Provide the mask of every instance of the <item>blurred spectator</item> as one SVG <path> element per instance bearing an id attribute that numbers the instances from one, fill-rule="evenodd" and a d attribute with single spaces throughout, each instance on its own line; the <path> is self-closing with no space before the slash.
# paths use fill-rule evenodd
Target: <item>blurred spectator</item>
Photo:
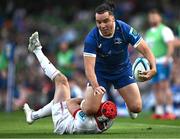
<path id="1" fill-rule="evenodd" d="M 68 77 L 71 77 L 73 73 L 74 69 L 75 65 L 74 67 L 73 61 L 74 55 L 73 50 L 69 48 L 69 43 L 65 41 L 64 41 L 60 43 L 59 43 L 57 55 L 57 64 L 60 71 Z"/>
<path id="2" fill-rule="evenodd" d="M 169 27 L 162 23 L 162 19 L 160 14 L 155 8 L 148 13 L 148 18 L 150 26 L 150 29 L 147 30 L 146 35 L 146 40 L 148 44 L 156 59 L 157 73 L 152 79 L 151 81 L 154 93 L 156 99 L 155 112 L 152 117 L 156 119 L 163 119 L 161 118 L 168 119 L 175 119 L 176 116 L 174 115 L 173 106 L 173 96 L 170 85 L 170 79 L 172 63 L 172 58 L 174 47 L 172 42 L 175 40 L 172 30 Z M 165 110 L 164 108 L 165 105 Z"/>
<path id="3" fill-rule="evenodd" d="M 5 107 L 6 97 L 7 81 L 7 60 L 4 48 L 3 46 L 4 46 L 2 41 L 0 38 L 0 109 L 4 107 Z"/>

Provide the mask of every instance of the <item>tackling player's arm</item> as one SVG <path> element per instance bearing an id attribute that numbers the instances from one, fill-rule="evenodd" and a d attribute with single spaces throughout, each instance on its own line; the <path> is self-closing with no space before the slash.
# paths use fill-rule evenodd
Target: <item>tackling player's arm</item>
<path id="1" fill-rule="evenodd" d="M 67 103 L 66 101 L 68 109 L 71 114 L 73 115 L 77 112 L 76 111 L 80 109 L 80 105 L 83 99 L 81 98 L 75 98 L 67 100 Z"/>
<path id="2" fill-rule="evenodd" d="M 142 38 L 139 44 L 136 48 L 145 58 L 147 58 L 150 64 L 150 68 L 152 68 L 148 71 L 146 71 L 142 73 L 140 73 L 140 77 L 144 80 L 148 80 L 152 78 L 156 73 L 156 63 L 155 58 L 153 54 L 147 45 L 147 44 Z"/>

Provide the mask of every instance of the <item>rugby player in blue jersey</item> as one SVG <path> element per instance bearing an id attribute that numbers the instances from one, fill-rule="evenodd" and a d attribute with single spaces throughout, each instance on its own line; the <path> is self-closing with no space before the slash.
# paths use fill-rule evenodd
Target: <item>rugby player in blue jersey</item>
<path id="1" fill-rule="evenodd" d="M 154 76 L 156 72 L 155 59 L 152 53 L 143 39 L 139 33 L 129 25 L 124 22 L 120 20 L 116 20 L 113 14 L 113 5 L 109 3 L 105 2 L 96 8 L 95 13 L 96 27 L 93 28 L 86 37 L 84 43 L 84 61 L 85 71 L 89 84 L 87 88 L 85 99 L 81 106 L 84 112 L 90 115 L 96 113 L 101 103 L 102 98 L 104 93 L 110 91 L 110 86 L 113 85 L 115 89 L 117 89 L 119 93 L 123 98 L 128 108 L 131 118 L 136 118 L 138 113 L 142 110 L 142 102 L 140 94 L 139 89 L 135 80 L 132 73 L 132 66 L 129 58 L 128 49 L 129 43 L 144 56 L 150 63 L 151 70 L 141 73 L 141 78 L 145 81 L 150 79 Z"/>

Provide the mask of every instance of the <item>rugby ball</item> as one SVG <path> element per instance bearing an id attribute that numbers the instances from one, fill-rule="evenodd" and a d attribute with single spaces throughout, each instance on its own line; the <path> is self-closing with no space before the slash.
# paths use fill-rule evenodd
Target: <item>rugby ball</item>
<path id="1" fill-rule="evenodd" d="M 133 64 L 132 69 L 133 74 L 136 80 L 140 82 L 143 82 L 143 80 L 139 78 L 139 72 L 142 72 L 150 70 L 150 65 L 147 59 L 142 57 L 138 57 L 140 58 L 137 58 Z"/>

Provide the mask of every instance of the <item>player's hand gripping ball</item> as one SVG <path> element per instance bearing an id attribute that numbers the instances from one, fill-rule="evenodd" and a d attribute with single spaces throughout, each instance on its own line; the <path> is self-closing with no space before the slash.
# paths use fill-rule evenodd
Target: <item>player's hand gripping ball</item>
<path id="1" fill-rule="evenodd" d="M 149 71 L 150 69 L 150 65 L 147 59 L 142 57 L 140 57 L 136 59 L 132 67 L 132 71 L 135 78 L 138 82 L 143 82 L 143 80 L 139 77 L 140 73 L 144 72 L 145 71 Z"/>

